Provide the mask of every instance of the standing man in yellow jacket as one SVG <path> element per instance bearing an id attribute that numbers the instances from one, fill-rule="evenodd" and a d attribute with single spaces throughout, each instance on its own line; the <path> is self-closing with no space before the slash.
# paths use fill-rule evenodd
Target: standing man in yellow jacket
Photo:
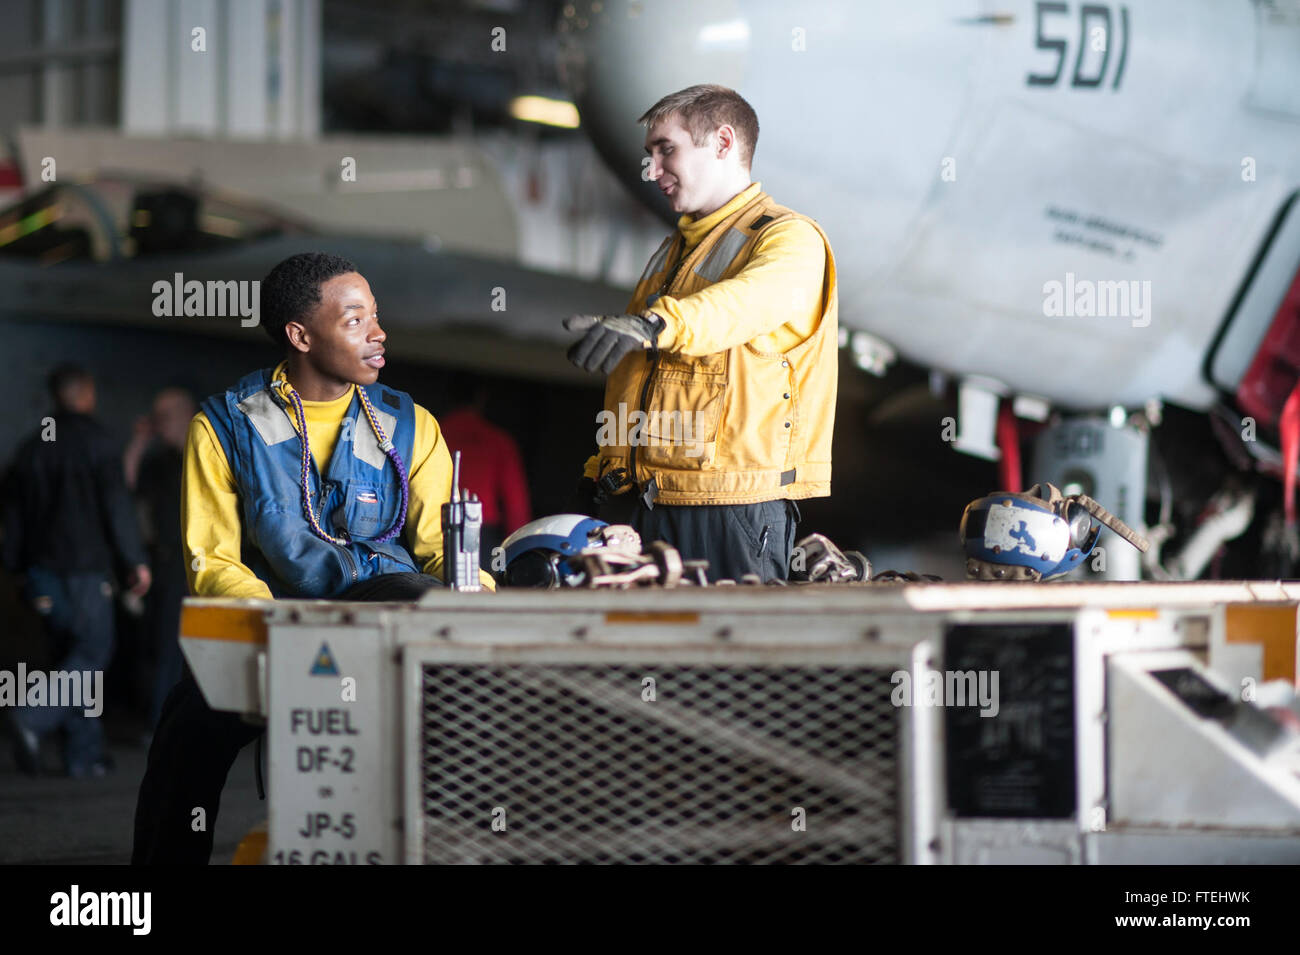
<path id="1" fill-rule="evenodd" d="M 708 559 L 710 580 L 757 574 L 764 580 L 786 579 L 799 515 L 795 500 L 829 495 L 838 359 L 836 272 L 829 241 L 815 221 L 777 204 L 751 178 L 750 167 L 759 127 L 754 110 L 733 89 L 699 84 L 664 97 L 639 119 L 647 128 L 648 171 L 680 217 L 677 232 L 664 241 L 647 266 L 624 316 L 572 316 L 564 326 L 584 335 L 569 351 L 570 360 L 583 369 L 607 374 L 605 407 L 598 420 L 597 451 L 584 468 L 584 481 L 605 518 L 631 522 L 644 539 L 669 541 L 688 559 Z"/>

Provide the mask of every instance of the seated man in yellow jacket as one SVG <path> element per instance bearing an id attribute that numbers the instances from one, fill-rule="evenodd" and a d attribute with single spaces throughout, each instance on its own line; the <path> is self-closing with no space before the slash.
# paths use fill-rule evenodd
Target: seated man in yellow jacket
<path id="1" fill-rule="evenodd" d="M 648 177 L 656 182 L 679 217 L 677 230 L 656 251 L 635 290 L 626 316 L 573 316 L 564 327 L 584 334 L 568 353 L 577 366 L 609 375 L 597 435 L 598 453 L 588 460 L 583 476 L 604 518 L 632 523 L 644 540 L 668 540 L 688 559 L 708 559 L 710 580 L 756 574 L 763 580 L 786 579 L 799 515 L 795 500 L 829 495 L 838 363 L 836 268 L 829 242 L 816 222 L 777 204 L 751 178 L 750 167 L 759 125 L 752 107 L 732 89 L 702 84 L 665 96 L 639 119 L 647 128 Z"/>
<path id="2" fill-rule="evenodd" d="M 209 597 L 414 600 L 439 581 L 443 569 L 441 505 L 451 497 L 452 461 L 435 419 L 406 394 L 378 384 L 386 336 L 379 324 L 377 303 L 367 282 L 347 260 L 320 252 L 293 256 L 274 267 L 260 287 L 262 325 L 287 354 L 278 367 L 250 373 L 223 394 L 209 396 L 191 422 L 184 451 L 181 525 L 191 595 Z M 212 712 L 188 674 L 167 697 L 155 732 L 137 806 L 133 863 L 207 862 L 221 789 L 239 750 L 261 732 L 233 714 Z M 198 833 L 191 828 L 196 806 L 206 809 L 206 827 Z"/>

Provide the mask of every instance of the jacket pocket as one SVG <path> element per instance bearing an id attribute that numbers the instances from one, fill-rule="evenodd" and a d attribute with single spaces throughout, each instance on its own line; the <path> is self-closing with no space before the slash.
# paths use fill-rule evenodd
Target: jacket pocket
<path id="1" fill-rule="evenodd" d="M 373 567 L 380 573 L 394 573 L 418 571 L 419 569 L 405 547 L 395 540 L 386 542 L 364 541 L 358 542 L 359 556 L 366 566 Z"/>
<path id="2" fill-rule="evenodd" d="M 691 362 L 672 359 L 661 367 L 652 386 L 644 413 L 644 420 L 636 436 L 639 458 L 648 465 L 691 470 L 709 469 L 714 464 L 727 387 L 727 354 L 719 353 Z"/>
<path id="3" fill-rule="evenodd" d="M 356 481 L 347 481 L 344 487 L 343 516 L 343 526 L 350 538 L 355 541 L 366 541 L 378 536 L 388 528 L 395 516 L 393 506 L 386 507 L 378 487 L 371 483 Z"/>
<path id="4" fill-rule="evenodd" d="M 786 531 L 786 503 L 783 498 L 758 504 L 726 506 L 726 517 L 738 539 L 736 543 L 745 542 L 755 559 L 761 559 L 776 552 L 776 548 L 783 545 Z"/>

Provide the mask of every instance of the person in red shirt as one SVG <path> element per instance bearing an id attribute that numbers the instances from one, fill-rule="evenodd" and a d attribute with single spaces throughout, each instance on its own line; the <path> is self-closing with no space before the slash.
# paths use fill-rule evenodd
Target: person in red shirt
<path id="1" fill-rule="evenodd" d="M 487 392 L 482 385 L 475 387 L 472 402 L 438 418 L 442 433 L 450 452 L 462 451 L 460 470 L 462 488 L 477 495 L 482 502 L 481 568 L 492 570 L 493 549 L 501 545 L 507 535 L 531 520 L 529 493 L 518 445 L 509 433 L 488 421 L 485 415 Z"/>

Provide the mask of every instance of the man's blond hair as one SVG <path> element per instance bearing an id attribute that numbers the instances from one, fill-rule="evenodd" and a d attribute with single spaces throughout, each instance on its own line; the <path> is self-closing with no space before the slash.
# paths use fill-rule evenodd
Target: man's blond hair
<path id="1" fill-rule="evenodd" d="M 736 131 L 740 162 L 746 169 L 750 168 L 759 130 L 757 116 L 751 105 L 732 89 L 714 84 L 702 84 L 689 87 L 663 97 L 637 120 L 651 129 L 657 123 L 676 117 L 690 134 L 695 147 L 706 145 L 709 135 L 724 125 L 729 125 Z"/>

